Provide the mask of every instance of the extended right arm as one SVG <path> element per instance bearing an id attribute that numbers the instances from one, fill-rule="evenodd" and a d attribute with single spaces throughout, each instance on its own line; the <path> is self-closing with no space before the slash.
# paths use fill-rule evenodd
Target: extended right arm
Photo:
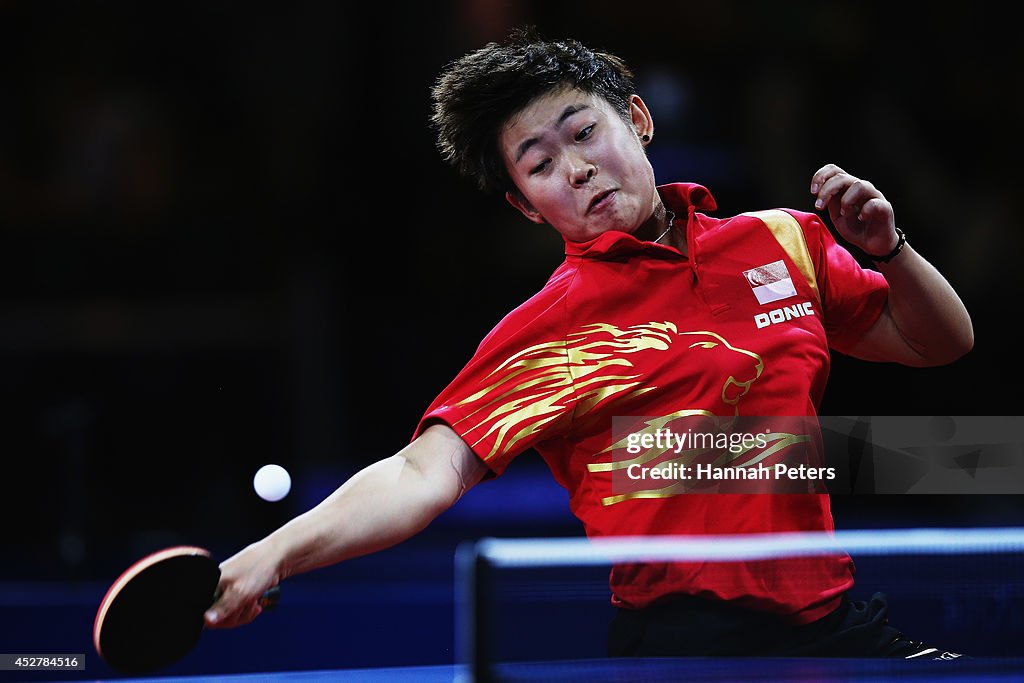
<path id="1" fill-rule="evenodd" d="M 448 427 L 440 424 L 429 428 L 399 453 L 370 465 L 353 476 L 316 507 L 290 521 L 258 542 L 252 544 L 222 563 L 218 600 L 206 613 L 206 624 L 212 627 L 232 627 L 249 622 L 260 613 L 259 598 L 267 589 L 290 576 L 384 549 L 405 540 L 419 532 L 483 478 L 488 469 L 463 440 Z"/>

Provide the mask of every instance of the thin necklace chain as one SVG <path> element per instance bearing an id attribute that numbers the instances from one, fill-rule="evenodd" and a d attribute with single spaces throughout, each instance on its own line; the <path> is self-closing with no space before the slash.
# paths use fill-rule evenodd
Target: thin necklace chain
<path id="1" fill-rule="evenodd" d="M 667 214 L 669 218 L 668 227 L 659 237 L 654 240 L 654 243 L 659 243 L 661 239 L 671 231 L 673 227 L 675 215 L 672 211 L 666 209 Z"/>

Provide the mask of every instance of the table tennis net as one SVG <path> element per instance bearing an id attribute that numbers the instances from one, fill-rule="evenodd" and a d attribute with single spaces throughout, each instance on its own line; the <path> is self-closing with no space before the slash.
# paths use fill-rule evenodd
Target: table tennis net
<path id="1" fill-rule="evenodd" d="M 506 662 L 600 659 L 607 656 L 607 629 L 616 609 L 611 603 L 609 572 L 614 565 L 636 563 L 692 563 L 709 572 L 732 563 L 782 562 L 797 582 L 815 578 L 798 576 L 801 571 L 814 572 L 819 565 L 799 560 L 829 554 L 848 554 L 857 570 L 849 598 L 867 600 L 880 591 L 888 597 L 891 621 L 914 639 L 931 642 L 978 657 L 1017 657 L 1024 623 L 1024 528 L 927 528 L 837 531 L 833 534 L 807 532 L 709 537 L 638 537 L 590 540 L 585 538 L 488 538 L 460 546 L 456 566 L 458 659 L 478 674 L 478 680 Z M 563 680 L 587 680 L 584 673 Z"/>

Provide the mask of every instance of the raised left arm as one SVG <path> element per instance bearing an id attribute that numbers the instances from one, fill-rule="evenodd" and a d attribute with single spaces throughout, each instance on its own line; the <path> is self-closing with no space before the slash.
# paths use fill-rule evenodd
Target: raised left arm
<path id="1" fill-rule="evenodd" d="M 949 364 L 970 351 L 974 342 L 972 322 L 965 306 L 948 281 L 907 243 L 896 257 L 885 263 L 878 263 L 878 267 L 890 285 L 887 306 L 875 323 L 848 353 L 865 360 L 897 363 L 920 367 Z M 882 256 L 889 254 L 898 243 L 893 207 L 871 183 L 853 176 L 832 163 L 818 170 L 811 179 L 811 193 L 817 197 L 815 207 L 820 210 L 827 206 L 833 224 L 842 237 L 869 255 Z"/>

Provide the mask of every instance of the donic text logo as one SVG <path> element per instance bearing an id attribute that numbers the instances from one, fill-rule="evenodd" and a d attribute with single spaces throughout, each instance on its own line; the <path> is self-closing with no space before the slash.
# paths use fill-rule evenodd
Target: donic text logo
<path id="1" fill-rule="evenodd" d="M 814 311 L 812 307 L 812 302 L 809 301 L 792 305 L 772 310 L 766 313 L 755 314 L 754 319 L 756 326 L 760 329 L 775 324 L 786 322 L 793 319 L 810 315 L 814 315 Z"/>

